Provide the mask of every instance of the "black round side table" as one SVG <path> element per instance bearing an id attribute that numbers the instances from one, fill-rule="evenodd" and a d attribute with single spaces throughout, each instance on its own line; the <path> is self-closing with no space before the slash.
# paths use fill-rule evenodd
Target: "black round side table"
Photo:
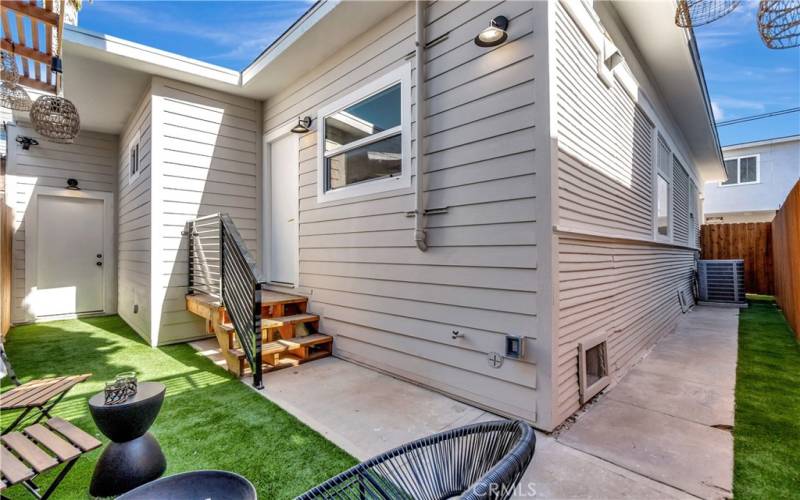
<path id="1" fill-rule="evenodd" d="M 104 393 L 97 394 L 90 398 L 89 403 L 90 412 L 98 428 L 112 441 L 101 454 L 94 471 L 90 487 L 90 495 L 97 497 L 110 497 L 119 495 L 160 477 L 166 469 L 166 460 L 156 439 L 148 431 L 157 416 L 164 401 L 165 389 L 164 384 L 153 382 L 140 382 L 138 386 L 137 394 L 126 401 L 115 405 L 106 405 Z"/>

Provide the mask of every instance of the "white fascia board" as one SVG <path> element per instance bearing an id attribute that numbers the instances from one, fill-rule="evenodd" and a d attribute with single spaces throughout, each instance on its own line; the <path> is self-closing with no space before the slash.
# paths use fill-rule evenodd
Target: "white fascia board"
<path id="1" fill-rule="evenodd" d="M 241 83 L 241 73 L 237 71 L 204 62 L 126 40 L 72 26 L 65 26 L 64 37 L 66 44 L 74 44 L 131 60 L 132 64 L 120 64 L 135 69 L 141 69 L 142 65 L 153 65 L 161 67 L 168 71 L 183 73 L 194 78 L 199 78 L 239 87 Z"/>
<path id="2" fill-rule="evenodd" d="M 328 0 L 323 2 L 319 2 L 291 27 L 277 40 L 273 43 L 249 65 L 241 72 L 241 85 L 245 86 L 265 68 L 316 24 L 335 9 L 341 0 Z"/>
<path id="3" fill-rule="evenodd" d="M 794 135 L 792 136 L 782 137 L 735 144 L 729 145 L 722 147 L 722 152 L 732 151 L 742 149 L 778 144 L 791 142 L 800 141 L 800 135 Z"/>

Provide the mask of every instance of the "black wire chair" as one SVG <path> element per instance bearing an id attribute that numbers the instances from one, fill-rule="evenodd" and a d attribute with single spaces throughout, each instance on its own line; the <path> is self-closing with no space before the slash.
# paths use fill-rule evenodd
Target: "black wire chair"
<path id="1" fill-rule="evenodd" d="M 429 436 L 401 446 L 361 463 L 301 495 L 297 500 L 324 499 L 394 499 L 434 500 L 451 498 L 474 499 L 509 499 L 533 457 L 535 448 L 534 430 L 526 422 L 502 420 L 470 425 Z"/>

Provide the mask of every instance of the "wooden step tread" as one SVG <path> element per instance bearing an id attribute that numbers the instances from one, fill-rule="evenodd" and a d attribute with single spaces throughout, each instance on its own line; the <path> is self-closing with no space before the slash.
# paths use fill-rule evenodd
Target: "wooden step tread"
<path id="1" fill-rule="evenodd" d="M 266 343 L 262 345 L 262 354 L 275 354 L 299 348 L 305 346 L 310 346 L 332 342 L 333 338 L 331 336 L 317 333 L 303 337 L 288 339 L 283 339 L 272 342 Z M 239 348 L 229 349 L 229 353 L 239 358 L 245 357 L 244 349 Z"/>
<path id="2" fill-rule="evenodd" d="M 286 325 L 319 321 L 319 316 L 317 315 L 304 313 L 302 314 L 298 314 L 280 317 L 262 319 L 262 329 L 267 328 L 277 328 Z"/>
<path id="3" fill-rule="evenodd" d="M 283 304 L 302 303 L 307 301 L 307 297 L 288 294 L 267 290 L 262 290 L 261 298 L 262 302 L 262 307 L 267 306 Z"/>
<path id="4" fill-rule="evenodd" d="M 302 313 L 294 315 L 272 318 L 266 318 L 262 319 L 262 331 L 267 329 L 278 328 L 287 325 L 314 322 L 320 319 L 318 315 Z M 220 328 L 230 334 L 236 331 L 232 323 L 220 323 Z"/>

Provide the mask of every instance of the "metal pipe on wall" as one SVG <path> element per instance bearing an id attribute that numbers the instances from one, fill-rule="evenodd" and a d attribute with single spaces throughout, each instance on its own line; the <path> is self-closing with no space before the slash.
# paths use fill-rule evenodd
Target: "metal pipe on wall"
<path id="1" fill-rule="evenodd" d="M 423 252 L 428 249 L 427 238 L 425 230 L 424 175 L 424 149 L 423 145 L 424 131 L 424 73 L 425 26 L 426 2 L 418 0 L 415 2 L 416 12 L 416 23 L 415 78 L 416 96 L 415 120 L 416 124 L 415 143 L 416 168 L 415 179 L 415 218 L 414 239 L 418 249 Z"/>

